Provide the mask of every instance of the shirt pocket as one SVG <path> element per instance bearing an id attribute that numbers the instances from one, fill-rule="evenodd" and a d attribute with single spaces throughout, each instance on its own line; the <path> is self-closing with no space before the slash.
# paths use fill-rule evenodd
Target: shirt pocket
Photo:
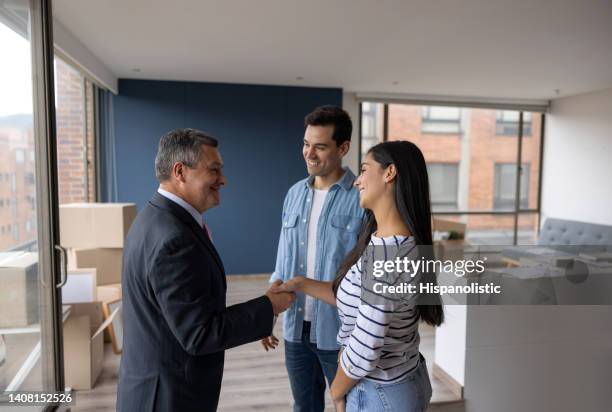
<path id="1" fill-rule="evenodd" d="M 282 228 L 285 229 L 291 229 L 296 227 L 299 218 L 299 214 L 295 213 L 286 213 L 283 217 Z"/>

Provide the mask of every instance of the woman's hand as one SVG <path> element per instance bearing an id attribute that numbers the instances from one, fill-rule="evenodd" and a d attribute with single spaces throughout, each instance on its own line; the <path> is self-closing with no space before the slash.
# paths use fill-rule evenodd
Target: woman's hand
<path id="1" fill-rule="evenodd" d="M 281 292 L 301 292 L 303 284 L 305 278 L 302 276 L 296 276 L 279 285 L 271 287 L 271 291 L 276 293 Z"/>
<path id="2" fill-rule="evenodd" d="M 335 411 L 338 412 L 345 412 L 346 410 L 346 402 L 345 398 L 340 399 L 342 400 L 334 401 Z"/>
<path id="3" fill-rule="evenodd" d="M 266 351 L 269 351 L 269 349 L 276 349 L 279 343 L 279 340 L 273 335 L 270 336 L 262 339 L 261 342 L 262 345 Z"/>

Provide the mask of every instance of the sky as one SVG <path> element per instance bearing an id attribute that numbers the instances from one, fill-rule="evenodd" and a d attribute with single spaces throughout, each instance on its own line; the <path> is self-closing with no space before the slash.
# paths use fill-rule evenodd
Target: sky
<path id="1" fill-rule="evenodd" d="M 32 114 L 32 83 L 30 45 L 29 41 L 19 35 L 0 22 L 0 53 L 2 64 L 0 64 L 0 117 L 17 114 Z"/>

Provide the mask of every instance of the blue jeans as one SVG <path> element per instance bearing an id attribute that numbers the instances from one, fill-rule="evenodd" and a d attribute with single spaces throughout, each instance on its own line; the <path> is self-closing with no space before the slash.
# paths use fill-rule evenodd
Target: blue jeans
<path id="1" fill-rule="evenodd" d="M 400 382 L 389 384 L 383 384 L 363 379 L 349 392 L 347 397 L 346 412 L 359 412 L 363 411 L 372 412 L 421 412 L 425 411 L 429 404 L 432 394 L 432 390 L 431 385 L 426 367 L 425 359 L 420 354 L 420 362 L 414 372 Z"/>
<path id="2" fill-rule="evenodd" d="M 285 361 L 294 400 L 293 412 L 324 412 L 325 402 L 324 394 L 326 386 L 325 379 L 331 384 L 336 374 L 338 362 L 338 350 L 318 350 L 315 344 L 310 342 L 310 322 L 304 322 L 301 343 L 285 341 Z"/>

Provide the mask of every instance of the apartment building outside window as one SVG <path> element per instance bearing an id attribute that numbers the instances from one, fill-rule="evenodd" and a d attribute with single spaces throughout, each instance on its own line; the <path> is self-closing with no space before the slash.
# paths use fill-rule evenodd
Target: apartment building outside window
<path id="1" fill-rule="evenodd" d="M 503 111 L 497 111 L 496 116 L 496 135 L 503 136 L 518 136 L 519 118 L 519 111 L 509 111 L 505 110 Z M 526 137 L 531 136 L 532 132 L 532 114 L 529 112 L 524 112 L 523 119 L 523 136 Z"/>
<path id="2" fill-rule="evenodd" d="M 495 163 L 493 208 L 497 210 L 513 210 L 515 206 L 516 188 L 516 173 L 517 169 L 516 164 L 508 163 Z M 528 208 L 529 181 L 530 167 L 528 163 L 521 166 L 520 199 L 520 208 Z"/>
<path id="3" fill-rule="evenodd" d="M 461 109 L 450 107 L 424 106 L 422 109 L 422 124 L 421 129 L 423 133 L 440 134 L 458 134 L 461 130 Z"/>
<path id="4" fill-rule="evenodd" d="M 445 219 L 458 221 L 467 224 L 467 238 L 475 244 L 503 245 L 508 244 L 533 244 L 537 236 L 539 216 L 541 147 L 543 140 L 541 135 L 544 116 L 538 112 L 523 112 L 523 135 L 531 134 L 526 140 L 518 136 L 520 112 L 493 108 L 452 107 L 413 104 L 377 103 L 383 116 L 378 119 L 379 124 L 384 124 L 387 131 L 384 139 L 380 134 L 374 142 L 370 135 L 367 140 L 368 147 L 383 140 L 407 140 L 416 144 L 422 151 L 428 167 L 433 215 Z M 518 162 L 523 165 L 520 183 L 518 209 L 515 201 L 517 180 L 516 171 Z M 365 139 L 362 143 L 362 153 L 366 143 Z"/>
<path id="5" fill-rule="evenodd" d="M 458 164 L 448 163 L 429 163 L 427 166 L 430 185 L 430 193 L 432 208 L 434 212 L 440 209 L 452 209 L 456 210 L 458 206 L 458 194 L 459 172 Z"/>

